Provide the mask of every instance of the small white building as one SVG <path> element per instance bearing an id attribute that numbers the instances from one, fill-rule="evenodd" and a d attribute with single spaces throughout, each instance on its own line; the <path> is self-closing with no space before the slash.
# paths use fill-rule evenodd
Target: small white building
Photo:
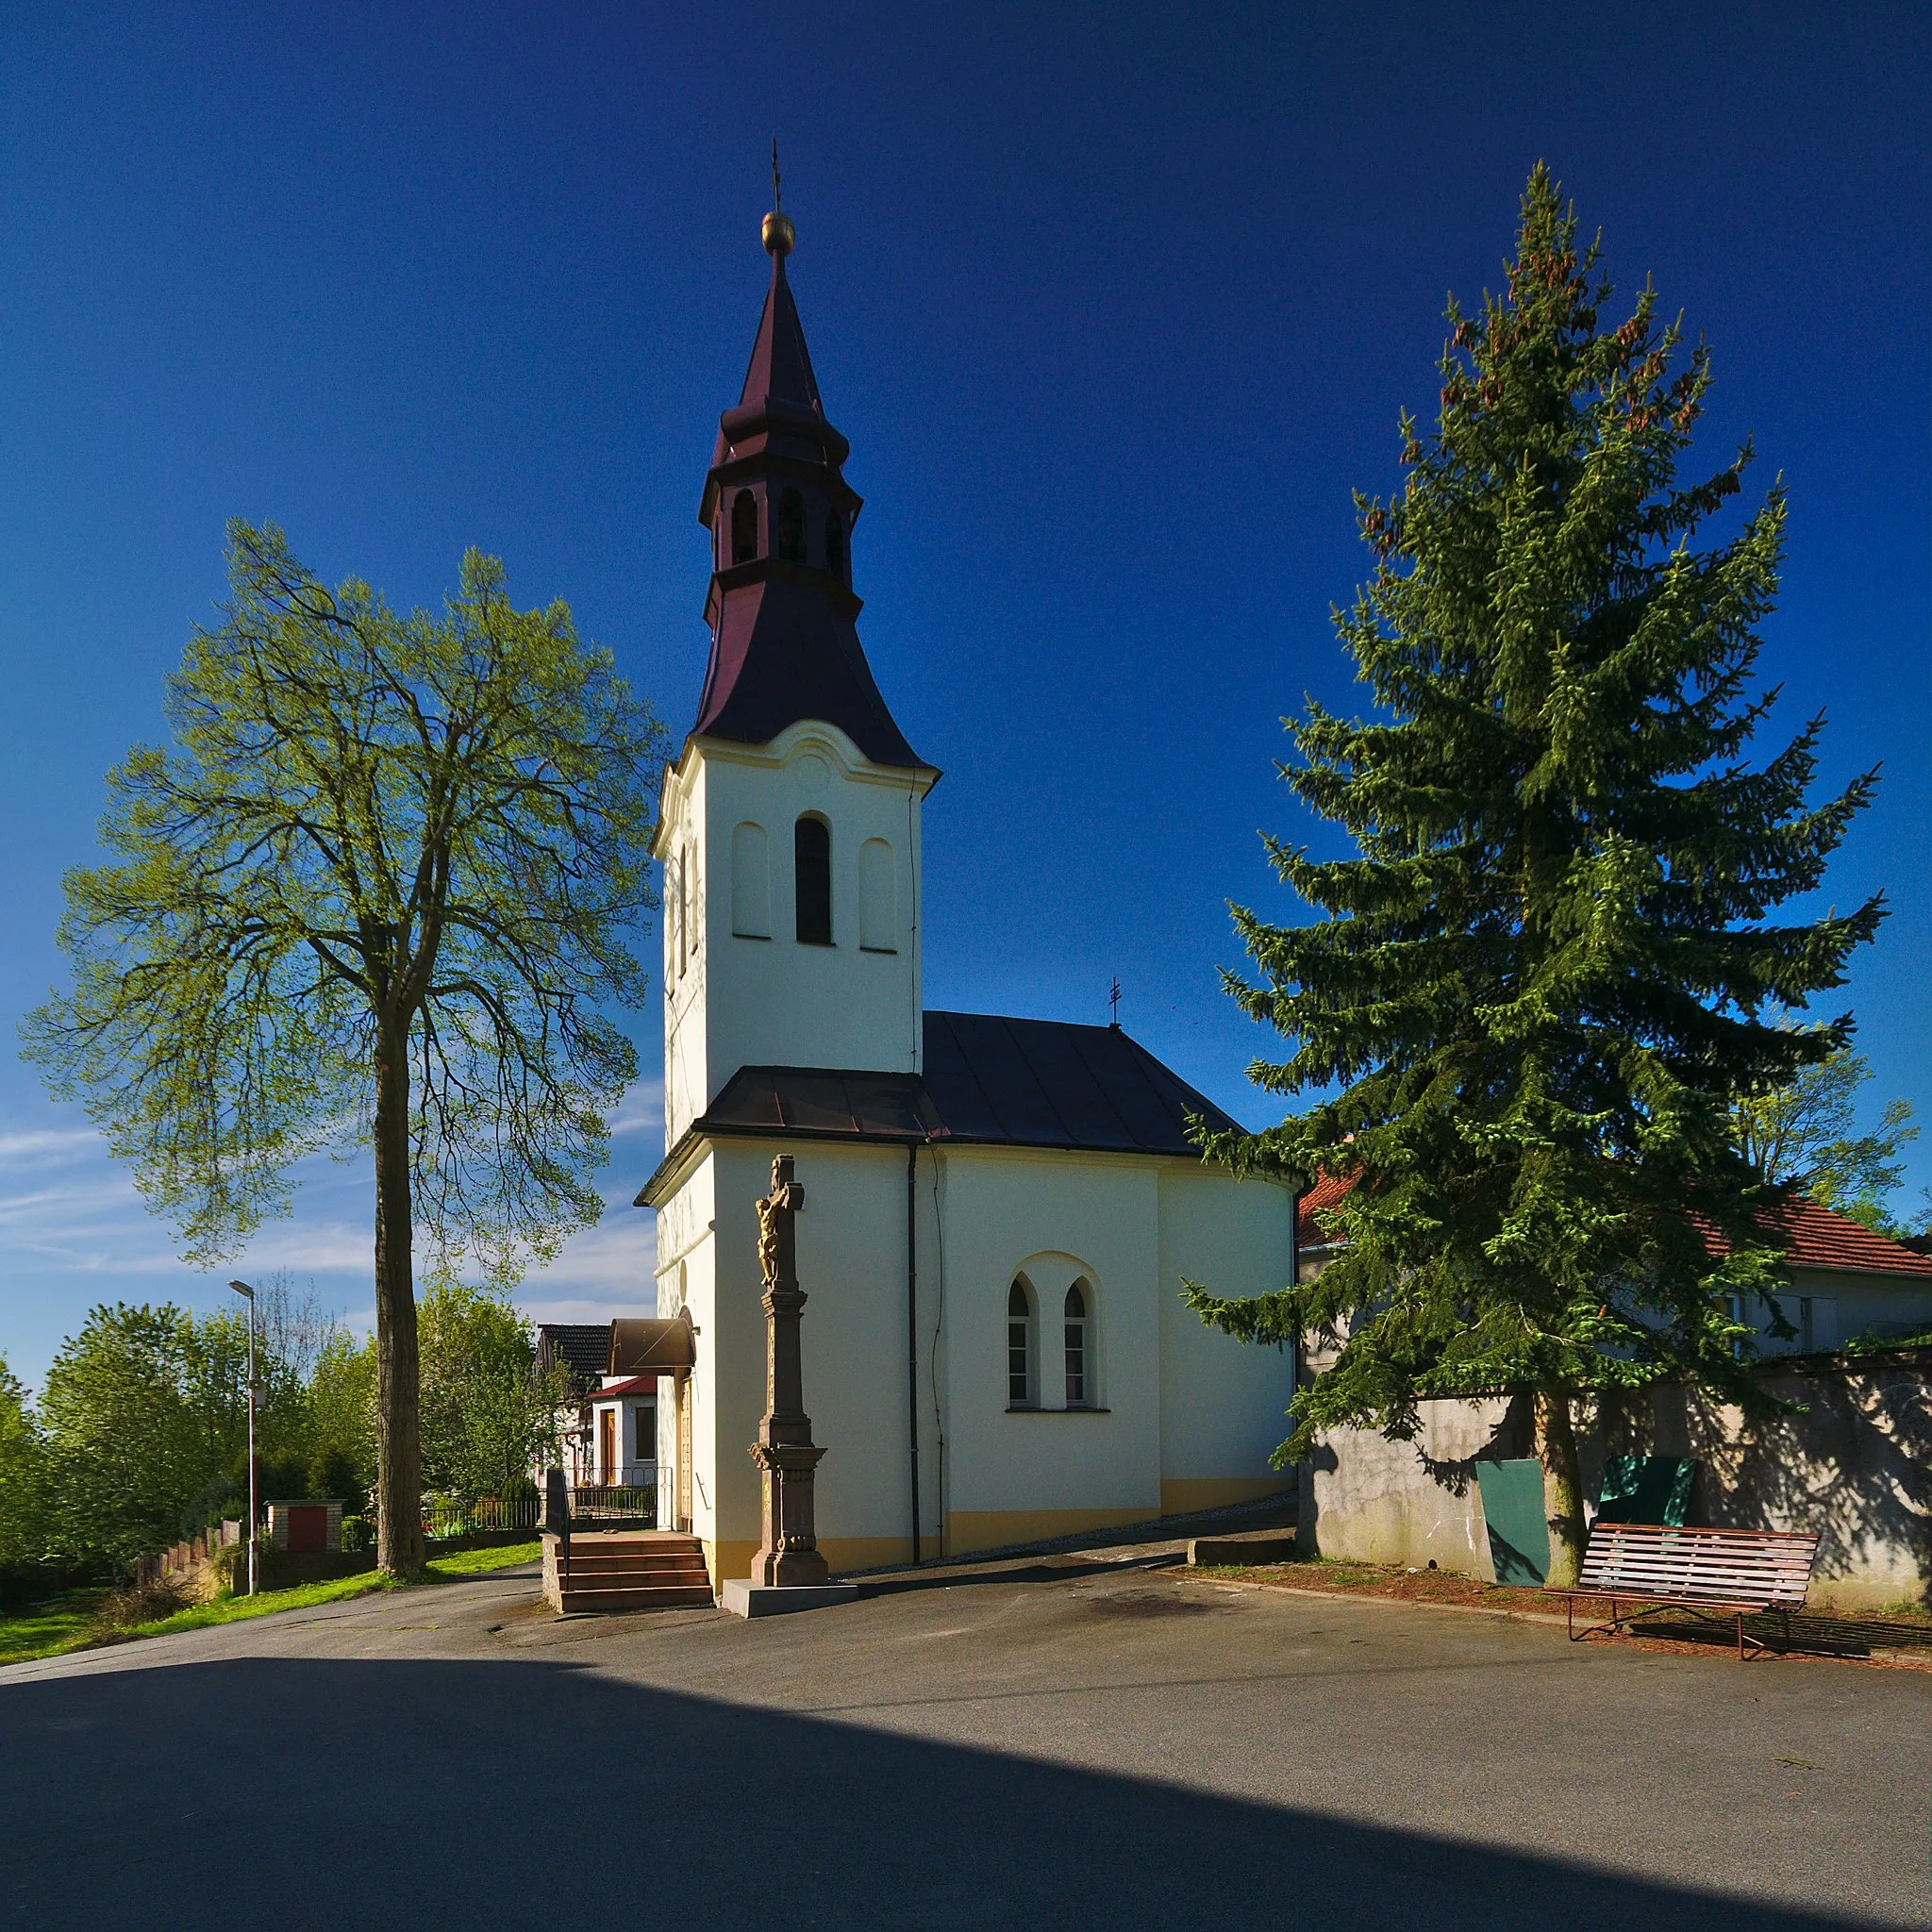
<path id="1" fill-rule="evenodd" d="M 1292 1391 L 1292 1358 L 1208 1332 L 1179 1299 L 1184 1276 L 1236 1295 L 1281 1287 L 1293 1268 L 1294 1199 L 1285 1189 L 1204 1167 L 1190 1139 L 1190 1115 L 1224 1125 L 1227 1117 L 1117 1028 L 924 1009 L 922 997 L 920 823 L 939 773 L 906 743 L 873 679 L 857 635 L 850 534 L 860 505 L 841 473 L 849 446 L 825 420 L 785 271 L 790 226 L 769 227 L 774 272 L 741 403 L 724 414 L 700 511 L 713 542 L 710 658 L 697 721 L 666 781 L 657 853 L 664 868 L 666 1157 L 638 1198 L 658 1211 L 658 1313 L 691 1324 L 692 1364 L 658 1404 L 660 1525 L 687 1525 L 705 1542 L 713 1581 L 746 1575 L 759 1537 L 759 1474 L 748 1452 L 766 1401 L 756 1207 L 777 1154 L 792 1155 L 806 1201 L 797 1226 L 806 1405 L 825 1455 L 817 1476 L 818 1540 L 836 1572 L 1266 1497 L 1290 1482 L 1269 1466 Z"/>

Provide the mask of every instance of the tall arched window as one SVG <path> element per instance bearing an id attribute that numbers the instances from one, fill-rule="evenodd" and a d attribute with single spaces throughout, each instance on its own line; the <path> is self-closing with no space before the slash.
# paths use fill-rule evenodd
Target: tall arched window
<path id="1" fill-rule="evenodd" d="M 1064 1308 L 1065 1401 L 1070 1409 L 1088 1406 L 1088 1305 L 1082 1283 L 1076 1281 L 1067 1291 Z"/>
<path id="2" fill-rule="evenodd" d="M 824 536 L 825 563 L 827 570 L 842 580 L 846 575 L 845 530 L 840 512 L 835 509 L 827 514 Z"/>
<path id="3" fill-rule="evenodd" d="M 796 939 L 801 943 L 832 945 L 830 829 L 824 819 L 804 815 L 796 821 L 794 836 Z"/>
<path id="4" fill-rule="evenodd" d="M 749 488 L 739 491 L 733 502 L 731 519 L 731 562 L 735 565 L 754 560 L 758 553 L 758 507 L 755 493 Z"/>
<path id="5" fill-rule="evenodd" d="M 796 489 L 787 489 L 780 496 L 776 530 L 778 558 L 783 560 L 803 564 L 806 560 L 805 511 L 802 494 Z"/>
<path id="6" fill-rule="evenodd" d="M 1031 1297 L 1024 1282 L 1016 1278 L 1010 1286 L 1008 1309 L 1008 1407 L 1025 1407 L 1033 1405 L 1033 1347 Z"/>

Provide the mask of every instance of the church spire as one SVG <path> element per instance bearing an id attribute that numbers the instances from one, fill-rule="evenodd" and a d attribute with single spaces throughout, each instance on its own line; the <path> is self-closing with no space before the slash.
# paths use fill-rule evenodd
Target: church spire
<path id="1" fill-rule="evenodd" d="M 855 626 L 861 602 L 851 589 L 851 532 L 862 503 L 841 475 L 850 446 L 826 418 L 785 266 L 796 240 L 792 222 L 777 206 L 763 219 L 762 242 L 772 259 L 772 277 L 740 401 L 724 413 L 698 515 L 712 536 L 713 570 L 706 614 L 713 641 L 694 734 L 762 744 L 797 721 L 810 717 L 836 725 L 875 764 L 923 767 L 892 720 L 869 670 Z"/>

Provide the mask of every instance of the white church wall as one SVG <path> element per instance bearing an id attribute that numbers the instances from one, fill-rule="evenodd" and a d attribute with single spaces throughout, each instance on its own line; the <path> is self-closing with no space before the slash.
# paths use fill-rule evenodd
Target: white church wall
<path id="1" fill-rule="evenodd" d="M 708 812 L 708 773 L 704 758 L 690 756 L 667 779 L 658 849 L 661 868 L 665 1058 L 664 1106 L 667 1147 L 674 1143 L 711 1097 L 706 1022 L 709 922 L 704 910 L 710 872 L 704 831 Z"/>
<path id="2" fill-rule="evenodd" d="M 1159 1321 L 1155 1302 L 1155 1262 L 1158 1240 L 1158 1182 L 1151 1162 L 1101 1156 L 960 1148 L 946 1151 L 944 1188 L 947 1550 L 961 1551 L 1149 1517 L 1158 1512 L 1160 1462 Z M 1065 1407 L 1059 1308 L 1066 1286 L 1077 1274 L 1094 1288 L 1092 1321 L 1103 1409 L 1070 1410 Z M 1007 1375 L 1007 1298 L 1016 1272 L 1026 1265 L 1041 1294 L 1039 1407 L 1009 1412 Z"/>
<path id="3" fill-rule="evenodd" d="M 697 1460 L 711 1505 L 703 1529 L 716 1579 L 747 1575 L 759 1540 L 761 1496 L 750 1452 L 765 1405 L 765 1329 L 757 1248 L 756 1201 L 769 1191 L 772 1158 L 790 1152 L 807 1199 L 796 1224 L 798 1276 L 808 1298 L 801 1329 L 805 1406 L 824 1456 L 815 1481 L 819 1545 L 838 1572 L 903 1560 L 910 1554 L 910 1513 L 905 1279 L 906 1156 L 898 1148 L 734 1140 L 718 1143 L 706 1159 L 716 1225 L 709 1318 L 698 1341 L 700 1416 L 708 1438 Z"/>
<path id="4" fill-rule="evenodd" d="M 766 1064 L 918 1071 L 921 1050 L 920 952 L 916 919 L 921 775 L 869 764 L 833 726 L 802 723 L 764 748 L 708 742 L 691 756 L 704 769 L 701 844 L 721 858 L 705 871 L 705 923 L 712 936 L 704 973 L 704 1031 L 701 1109 L 741 1066 Z M 831 831 L 832 945 L 800 943 L 796 938 L 794 827 L 806 813 L 823 817 Z M 743 826 L 763 832 L 766 938 L 733 929 L 756 922 L 755 892 L 734 875 L 732 855 L 745 856 L 757 842 Z"/>
<path id="5" fill-rule="evenodd" d="M 1160 1222 L 1158 1309 L 1161 1333 L 1161 1490 L 1163 1513 L 1217 1507 L 1274 1493 L 1291 1485 L 1292 1474 L 1270 1470 L 1268 1457 L 1290 1431 L 1286 1413 L 1294 1388 L 1292 1353 L 1247 1345 L 1206 1327 L 1179 1298 L 1182 1278 L 1196 1280 L 1223 1297 L 1249 1297 L 1290 1284 L 1295 1204 L 1291 1191 L 1258 1180 L 1241 1182 L 1226 1174 L 1195 1170 L 1163 1172 L 1159 1185 Z"/>

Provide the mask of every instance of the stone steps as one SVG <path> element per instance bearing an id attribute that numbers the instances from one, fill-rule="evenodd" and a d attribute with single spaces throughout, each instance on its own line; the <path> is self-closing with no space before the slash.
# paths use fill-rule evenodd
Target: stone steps
<path id="1" fill-rule="evenodd" d="M 573 1541 L 567 1576 L 557 1569 L 554 1544 L 546 1550 L 546 1594 L 560 1612 L 586 1613 L 710 1607 L 714 1599 L 701 1544 L 696 1538 L 650 1533 L 628 1537 L 601 1534 Z"/>

